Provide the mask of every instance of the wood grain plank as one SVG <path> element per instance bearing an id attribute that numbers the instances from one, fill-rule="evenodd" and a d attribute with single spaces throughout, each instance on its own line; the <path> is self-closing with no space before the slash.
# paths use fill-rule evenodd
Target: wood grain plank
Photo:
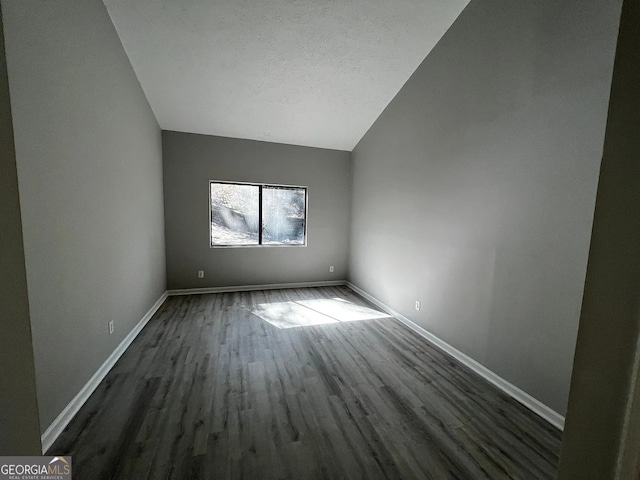
<path id="1" fill-rule="evenodd" d="M 559 431 L 394 319 L 379 311 L 346 287 L 319 288 L 242 292 L 170 297 L 153 317 L 47 453 L 72 456 L 75 478 L 108 479 L 245 479 L 410 478 L 439 479 L 555 479 L 561 439 Z M 258 315 L 266 310 L 275 312 L 294 305 L 290 312 L 298 312 L 294 323 L 305 322 L 304 312 L 317 321 L 326 317 L 327 323 L 282 329 Z M 342 308 L 356 308 L 371 314 L 367 320 L 340 321 Z"/>

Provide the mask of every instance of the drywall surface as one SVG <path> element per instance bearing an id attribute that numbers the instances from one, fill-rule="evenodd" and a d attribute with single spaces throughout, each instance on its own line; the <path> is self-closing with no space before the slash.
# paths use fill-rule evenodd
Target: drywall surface
<path id="1" fill-rule="evenodd" d="M 640 389 L 637 380 L 638 345 L 640 300 L 640 161 L 640 46 L 640 4 L 635 1 L 624 1 L 612 85 L 603 156 L 600 173 L 589 256 L 566 425 L 563 440 L 559 477 L 564 480 L 637 479 L 640 447 L 640 423 L 638 419 L 638 400 Z M 629 417 L 625 420 L 628 409 L 633 407 Z"/>
<path id="2" fill-rule="evenodd" d="M 36 392 L 35 370 L 32 344 L 24 254 L 13 134 L 1 12 L 0 13 L 0 332 L 0 455 L 40 455 L 41 451 Z"/>
<path id="3" fill-rule="evenodd" d="M 350 261 L 350 281 L 560 413 L 565 412 L 583 288 L 599 166 L 601 157 L 621 1 L 586 0 L 582 2 L 473 0 L 393 100 L 353 152 L 353 201 Z M 423 303 L 419 312 L 414 309 L 415 299 Z"/>
<path id="4" fill-rule="evenodd" d="M 45 430 L 165 290 L 161 133 L 101 0 L 2 0 L 17 161 L 41 429 Z M 116 332 L 109 336 L 107 323 L 114 320 Z"/>
<path id="5" fill-rule="evenodd" d="M 350 206 L 350 161 L 349 152 L 192 134 L 163 131 L 163 147 L 167 272 L 168 289 L 340 280 L 346 279 Z M 219 180 L 308 186 L 307 247 L 266 247 L 210 248 L 209 219 L 209 180 Z M 198 270 L 205 270 L 205 278 L 197 279 Z M 329 265 L 335 266 L 334 273 L 329 272 Z"/>
<path id="6" fill-rule="evenodd" d="M 344 150 L 351 150 L 417 66 L 442 36 L 469 0 L 317 1 L 159 0 L 104 0 L 163 130 L 179 131 Z"/>

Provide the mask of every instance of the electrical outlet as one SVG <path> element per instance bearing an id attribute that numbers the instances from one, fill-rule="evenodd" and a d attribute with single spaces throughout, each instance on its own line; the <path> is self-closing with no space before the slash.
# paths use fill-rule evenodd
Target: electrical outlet
<path id="1" fill-rule="evenodd" d="M 416 311 L 420 311 L 421 307 L 421 303 L 420 301 L 416 301 L 415 304 L 415 309 Z"/>
<path id="2" fill-rule="evenodd" d="M 108 330 L 110 335 L 113 334 L 114 330 L 114 323 L 115 322 L 112 321 L 108 322 Z"/>
<path id="3" fill-rule="evenodd" d="M 334 272 L 334 266 L 330 266 L 329 268 L 329 272 L 332 273 Z"/>
<path id="4" fill-rule="evenodd" d="M 204 270 L 199 270 L 198 273 L 198 278 L 204 278 L 205 274 L 204 275 Z"/>

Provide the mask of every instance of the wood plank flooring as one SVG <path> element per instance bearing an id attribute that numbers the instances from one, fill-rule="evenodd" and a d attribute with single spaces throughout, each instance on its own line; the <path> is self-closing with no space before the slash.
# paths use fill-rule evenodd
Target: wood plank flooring
<path id="1" fill-rule="evenodd" d="M 560 445 L 560 432 L 391 317 L 371 313 L 372 306 L 345 287 L 226 293 L 169 297 L 50 449 L 49 455 L 72 455 L 74 479 L 475 479 L 555 479 Z"/>

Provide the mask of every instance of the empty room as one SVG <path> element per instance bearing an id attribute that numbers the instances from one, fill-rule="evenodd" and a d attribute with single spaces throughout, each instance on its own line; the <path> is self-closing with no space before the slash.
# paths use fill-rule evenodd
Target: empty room
<path id="1" fill-rule="evenodd" d="M 307 0 L 0 0 L 0 281 L 0 478 L 42 478 L 35 467 L 73 479 L 487 479 L 638 480 L 640 465 L 640 195 L 640 2 L 630 1 L 399 0 L 391 2 Z"/>

